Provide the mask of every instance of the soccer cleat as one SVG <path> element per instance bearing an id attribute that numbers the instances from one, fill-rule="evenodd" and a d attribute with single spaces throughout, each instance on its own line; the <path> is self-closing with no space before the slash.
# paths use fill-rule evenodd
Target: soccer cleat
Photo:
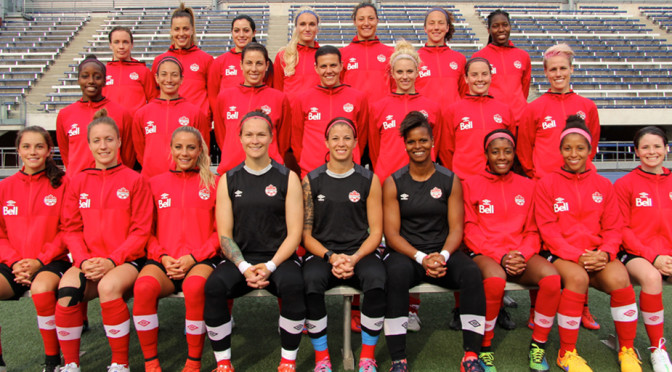
<path id="1" fill-rule="evenodd" d="M 201 364 L 200 361 L 192 360 L 188 358 L 183 369 L 182 368 L 182 372 L 200 372 L 201 368 Z"/>
<path id="2" fill-rule="evenodd" d="M 318 362 L 317 362 L 315 367 L 314 372 L 331 372 L 332 370 L 330 359 L 327 357 Z"/>
<path id="3" fill-rule="evenodd" d="M 111 364 L 111 365 L 107 367 L 107 372 L 130 372 L 130 368 L 126 365 L 114 363 Z"/>
<path id="4" fill-rule="evenodd" d="M 564 371 L 569 372 L 592 372 L 592 369 L 588 366 L 586 361 L 581 357 L 577 353 L 576 348 L 572 351 L 566 351 L 564 356 L 560 357 L 560 351 L 556 362 L 559 367 Z"/>
<path id="5" fill-rule="evenodd" d="M 234 369 L 232 365 L 230 364 L 218 364 L 216 368 L 211 372 L 234 372 Z"/>
<path id="6" fill-rule="evenodd" d="M 665 339 L 661 337 L 658 347 L 652 347 L 648 348 L 653 351 L 652 352 L 650 357 L 652 366 L 654 372 L 672 372 L 672 364 L 668 354 L 664 348 Z"/>
<path id="7" fill-rule="evenodd" d="M 633 348 L 622 347 L 620 353 L 619 351 L 618 357 L 621 369 L 621 372 L 642 372 L 641 361 L 640 361 L 637 354 Z"/>
<path id="8" fill-rule="evenodd" d="M 281 363 L 278 368 L 277 371 L 280 372 L 294 372 L 296 371 L 296 367 L 295 363 Z"/>
<path id="9" fill-rule="evenodd" d="M 591 330 L 598 330 L 601 328 L 599 323 L 595 320 L 592 314 L 591 314 L 588 306 L 584 306 L 581 318 L 581 323 L 584 328 Z"/>
<path id="10" fill-rule="evenodd" d="M 397 360 L 393 361 L 390 369 L 389 372 L 408 372 L 408 368 L 407 359 L 403 359 L 401 360 Z"/>
<path id="11" fill-rule="evenodd" d="M 461 322 L 459 308 L 454 308 L 451 313 L 452 314 L 452 318 L 449 323 L 449 328 L 457 331 L 461 330 Z"/>
<path id="12" fill-rule="evenodd" d="M 359 362 L 359 372 L 377 372 L 377 366 L 376 361 L 375 359 L 367 358 L 361 358 Z"/>
<path id="13" fill-rule="evenodd" d="M 145 362 L 145 372 L 162 372 L 158 358 L 153 359 Z"/>
<path id="14" fill-rule="evenodd" d="M 360 333 L 361 331 L 361 312 L 358 310 L 352 310 L 351 313 L 351 329 L 353 332 Z"/>
<path id="15" fill-rule="evenodd" d="M 544 372 L 549 371 L 550 368 L 547 361 L 545 354 L 545 349 L 541 348 L 537 344 L 533 342 L 530 349 L 529 356 L 529 367 L 531 372 Z"/>
<path id="16" fill-rule="evenodd" d="M 60 368 L 60 372 L 79 372 L 81 371 L 79 366 L 76 363 L 72 362 L 74 363 L 70 363 Z"/>
<path id="17" fill-rule="evenodd" d="M 498 324 L 500 328 L 507 330 L 512 330 L 516 328 L 516 323 L 512 320 L 510 316 L 504 307 L 502 307 L 499 312 L 499 314 L 497 320 L 497 324 Z"/>
<path id="18" fill-rule="evenodd" d="M 480 353 L 478 358 L 481 365 L 481 366 L 485 372 L 496 372 L 496 368 L 494 362 L 495 357 L 494 356 L 494 352 L 490 351 L 485 351 L 487 352 L 482 352 Z"/>
<path id="19" fill-rule="evenodd" d="M 460 365 L 460 372 L 485 372 L 485 369 L 483 367 L 479 358 L 473 358 L 465 360 L 463 359 Z"/>
<path id="20" fill-rule="evenodd" d="M 420 331 L 421 327 L 421 321 L 417 313 L 411 312 L 410 311 L 408 317 L 407 330 L 410 331 L 416 332 Z"/>

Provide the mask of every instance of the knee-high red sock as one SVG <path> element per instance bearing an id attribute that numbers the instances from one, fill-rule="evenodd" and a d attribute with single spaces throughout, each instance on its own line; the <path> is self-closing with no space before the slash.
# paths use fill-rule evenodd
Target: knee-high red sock
<path id="1" fill-rule="evenodd" d="M 55 317 L 56 293 L 53 291 L 31 295 L 36 309 L 38 325 L 44 344 L 45 355 L 56 356 L 60 354 L 60 350 L 56 330 Z"/>
<path id="2" fill-rule="evenodd" d="M 139 341 L 145 360 L 154 359 L 158 354 L 158 330 L 159 324 L 157 310 L 157 300 L 161 290 L 160 285 L 157 279 L 151 276 L 142 276 L 136 280 L 134 287 L 134 295 L 133 318 Z"/>
<path id="3" fill-rule="evenodd" d="M 483 285 L 485 293 L 486 305 L 486 314 L 485 331 L 482 343 L 482 347 L 489 347 L 494 336 L 494 329 L 500 309 L 506 283 L 504 279 L 497 277 L 492 277 L 483 280 Z"/>
<path id="4" fill-rule="evenodd" d="M 615 323 L 615 327 L 619 342 L 619 347 L 623 347 L 632 348 L 635 336 L 636 336 L 637 320 L 638 313 L 635 298 L 635 293 L 631 285 L 611 292 L 611 301 L 610 301 L 612 317 Z"/>
<path id="5" fill-rule="evenodd" d="M 203 348 L 205 337 L 205 324 L 203 319 L 204 305 L 205 301 L 204 288 L 206 282 L 206 278 L 194 275 L 185 279 L 182 286 L 185 299 L 186 317 L 185 321 L 186 329 L 186 338 L 188 346 L 188 358 L 194 360 L 200 360 L 202 355 Z"/>
<path id="6" fill-rule="evenodd" d="M 574 351 L 578 336 L 578 333 L 581 321 L 581 315 L 586 296 L 585 293 L 577 293 L 564 288 L 560 297 L 560 302 L 558 308 L 558 324 L 560 343 L 560 355 L 563 356 L 566 351 Z"/>
<path id="7" fill-rule="evenodd" d="M 459 308 L 460 306 L 460 292 L 453 292 L 453 294 L 455 301 L 455 308 Z"/>
<path id="8" fill-rule="evenodd" d="M 57 304 L 55 311 L 55 321 L 57 329 L 57 334 L 61 350 L 64 358 L 65 364 L 75 363 L 79 366 L 79 355 L 82 327 L 83 329 L 82 302 L 76 305 L 67 307 Z"/>
<path id="9" fill-rule="evenodd" d="M 640 294 L 640 307 L 646 330 L 652 347 L 658 347 L 660 339 L 663 338 L 664 316 L 662 294 L 662 292 L 657 294 L 649 294 L 642 291 Z"/>
<path id="10" fill-rule="evenodd" d="M 534 307 L 535 311 L 534 321 L 535 325 L 532 336 L 532 339 L 537 342 L 545 343 L 553 325 L 554 317 L 557 313 L 560 300 L 561 280 L 559 275 L 552 275 L 543 278 L 538 282 L 539 289 L 535 295 L 536 299 Z"/>
<path id="11" fill-rule="evenodd" d="M 121 298 L 101 303 L 102 317 L 103 323 L 108 341 L 110 345 L 112 353 L 112 358 L 110 362 L 128 366 L 129 333 L 130 329 L 130 315 L 125 301 Z"/>

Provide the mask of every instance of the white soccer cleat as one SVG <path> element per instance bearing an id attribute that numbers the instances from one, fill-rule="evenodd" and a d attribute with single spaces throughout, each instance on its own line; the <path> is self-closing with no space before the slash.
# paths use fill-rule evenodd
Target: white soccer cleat
<path id="1" fill-rule="evenodd" d="M 663 347 L 665 343 L 665 338 L 660 339 L 658 347 L 650 347 L 653 351 L 650 356 L 653 369 L 654 372 L 672 372 L 672 364 L 670 360 L 669 355 Z"/>
<path id="2" fill-rule="evenodd" d="M 60 368 L 60 372 L 80 372 L 80 368 L 77 364 L 73 362 L 74 363 L 70 363 Z"/>
<path id="3" fill-rule="evenodd" d="M 130 372 L 130 368 L 126 365 L 119 364 L 115 363 L 112 363 L 111 365 L 107 367 L 107 372 Z"/>
<path id="4" fill-rule="evenodd" d="M 407 329 L 408 331 L 417 332 L 421 330 L 421 321 L 417 313 L 409 312 L 408 319 Z"/>

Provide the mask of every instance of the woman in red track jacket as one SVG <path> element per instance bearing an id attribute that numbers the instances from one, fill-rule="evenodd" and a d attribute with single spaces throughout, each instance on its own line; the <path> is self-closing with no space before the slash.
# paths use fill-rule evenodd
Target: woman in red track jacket
<path id="1" fill-rule="evenodd" d="M 600 124 L 597 107 L 590 99 L 579 96 L 571 90 L 570 81 L 573 70 L 573 63 L 574 51 L 566 44 L 558 44 L 547 49 L 544 54 L 544 71 L 551 87 L 547 92 L 528 105 L 519 124 L 518 136 L 519 140 L 518 153 L 519 159 L 525 172 L 529 177 L 538 179 L 551 172 L 555 171 L 564 162 L 556 151 L 560 142 L 560 134 L 568 115 L 579 115 L 584 119 L 590 131 L 592 138 L 590 159 L 593 159 L 597 151 L 600 133 Z"/>
<path id="2" fill-rule="evenodd" d="M 200 372 L 202 350 L 205 337 L 205 327 L 203 319 L 204 287 L 206 280 L 220 260 L 217 257 L 219 246 L 214 213 L 216 192 L 215 177 L 211 172 L 207 145 L 199 132 L 191 127 L 179 127 L 173 132 L 170 148 L 175 167 L 169 171 L 152 178 L 150 182 L 154 203 L 155 229 L 148 243 L 148 261 L 140 273 L 134 287 L 133 319 L 145 360 L 145 371 L 161 371 L 157 351 L 159 325 L 157 311 L 158 299 L 180 291 L 184 292 L 186 313 L 185 327 L 189 353 L 183 372 Z"/>
<path id="3" fill-rule="evenodd" d="M 284 164 L 283 157 L 289 147 L 291 127 L 291 107 L 287 96 L 278 90 L 264 84 L 264 77 L 270 66 L 268 59 L 268 52 L 263 45 L 256 43 L 250 43 L 242 50 L 242 69 L 244 77 L 244 83 L 237 86 L 223 89 L 220 93 L 213 108 L 215 127 L 215 135 L 218 145 L 222 151 L 222 157 L 217 170 L 218 174 L 222 175 L 242 162 L 245 158 L 245 154 L 241 146 L 239 137 L 240 121 L 244 115 L 257 109 L 262 109 L 273 121 L 273 140 L 269 148 L 269 155 L 280 164 Z"/>
<path id="4" fill-rule="evenodd" d="M 47 131 L 37 125 L 22 129 L 17 135 L 16 147 L 24 165 L 20 171 L 0 182 L 0 202 L 2 206 L 2 213 L 0 217 L 0 300 L 18 300 L 29 288 L 37 312 L 38 326 L 43 339 L 45 354 L 45 371 L 52 372 L 57 371 L 60 364 L 60 351 L 55 327 L 53 323 L 56 300 L 56 291 L 61 276 L 71 265 L 67 257 L 63 238 L 61 213 L 66 185 L 63 171 L 58 168 L 52 157 L 53 141 Z"/>
<path id="5" fill-rule="evenodd" d="M 619 254 L 619 258 L 625 265 L 632 278 L 641 285 L 640 300 L 640 308 L 651 346 L 651 362 L 655 371 L 668 369 L 672 371 L 672 365 L 664 346 L 665 340 L 663 336 L 664 321 L 662 291 L 662 280 L 671 281 L 672 271 L 672 222 L 669 218 L 672 214 L 672 179 L 670 170 L 662 166 L 669 146 L 666 135 L 660 128 L 649 126 L 638 130 L 634 138 L 635 153 L 640 157 L 641 165 L 628 174 L 616 181 L 615 188 L 624 222 L 623 239 L 623 249 Z"/>
<path id="6" fill-rule="evenodd" d="M 301 169 L 302 177 L 325 162 L 326 151 L 323 142 L 323 134 L 329 121 L 335 117 L 346 117 L 355 123 L 360 139 L 353 155 L 355 162 L 359 163 L 361 155 L 366 145 L 368 110 L 367 98 L 361 91 L 340 83 L 340 73 L 343 67 L 339 50 L 332 46 L 323 46 L 318 49 L 315 56 L 315 68 L 320 78 L 320 85 L 316 86 L 305 92 L 292 104 L 292 116 L 291 146 Z"/>
<path id="7" fill-rule="evenodd" d="M 464 55 L 450 48 L 446 43 L 451 40 L 455 30 L 453 25 L 454 19 L 452 13 L 437 7 L 429 10 L 424 21 L 424 30 L 427 35 L 427 41 L 424 47 L 420 48 L 418 52 L 422 62 L 416 86 L 418 92 L 442 105 L 450 105 L 469 92 L 462 74 L 467 60 Z"/>
<path id="8" fill-rule="evenodd" d="M 595 170 L 587 166 L 592 142 L 591 135 L 583 120 L 577 115 L 567 118 L 567 124 L 560 136 L 560 150 L 565 165 L 538 181 L 534 196 L 535 216 L 541 237 L 548 252 L 548 260 L 553 263 L 562 277 L 563 289 L 558 314 L 560 344 L 557 365 L 566 370 L 589 370 L 585 361 L 575 351 L 582 311 L 589 285 L 609 294 L 611 299 L 611 310 L 620 347 L 619 360 L 623 371 L 641 371 L 640 363 L 633 348 L 637 325 L 637 309 L 634 292 L 624 265 L 615 259 L 621 243 L 622 221 L 615 192 L 609 180 L 597 174 Z"/>
<path id="9" fill-rule="evenodd" d="M 516 126 L 527 104 L 531 79 L 531 61 L 528 53 L 520 48 L 516 48 L 510 40 L 511 25 L 508 12 L 497 10 L 488 15 L 487 22 L 489 37 L 487 46 L 472 55 L 472 57 L 484 57 L 493 65 L 491 95 L 510 106 L 513 112 Z"/>
<path id="10" fill-rule="evenodd" d="M 59 286 L 59 297 L 56 309 L 56 325 L 60 344 L 66 365 L 62 371 L 79 372 L 79 350 L 83 319 L 81 307 L 87 301 L 99 296 L 104 328 L 112 351 L 112 361 L 107 371 L 127 372 L 130 322 L 130 317 L 123 295 L 129 295 L 144 260 L 146 243 L 151 233 L 152 219 L 152 207 L 151 194 L 145 178 L 117 161 L 117 154 L 120 144 L 118 127 L 103 109 L 94 115 L 94 120 L 89 124 L 87 134 L 90 148 L 95 160 L 95 168 L 88 168 L 73 178 L 66 193 L 63 214 L 66 221 L 65 241 L 72 256 L 73 266 L 64 274 Z"/>
<path id="11" fill-rule="evenodd" d="M 319 79 L 314 67 L 314 57 L 319 45 L 315 39 L 319 30 L 319 17 L 315 10 L 306 6 L 298 9 L 294 21 L 294 28 L 291 39 L 287 46 L 280 49 L 275 58 L 274 67 L 274 80 L 273 87 L 286 93 L 291 99 L 297 97 L 304 91 L 313 87 L 319 83 Z"/>
<path id="12" fill-rule="evenodd" d="M 491 85 L 491 66 L 488 60 L 481 58 L 472 58 L 465 66 L 465 80 L 468 86 L 469 92 L 466 96 L 449 106 L 444 113 L 445 128 L 442 134 L 442 143 L 439 149 L 439 154 L 442 164 L 457 174 L 459 178 L 463 180 L 472 175 L 478 174 L 485 169 L 486 161 L 482 155 L 480 149 L 486 134 L 495 129 L 505 129 L 514 130 L 514 119 L 509 106 L 493 98 L 489 93 Z"/>
<path id="13" fill-rule="evenodd" d="M 491 343 L 507 280 L 526 285 L 538 285 L 539 289 L 535 304 L 534 327 L 529 351 L 530 371 L 549 370 L 544 349 L 559 305 L 561 283 L 559 274 L 552 264 L 539 255 L 540 241 L 535 221 L 533 204 L 534 182 L 511 171 L 515 156 L 515 136 L 507 129 L 497 129 L 486 135 L 484 143 L 487 166 L 478 174 L 470 177 L 462 183 L 465 213 L 464 241 L 470 251 L 473 259 L 482 271 L 486 302 L 486 323 L 480 358 L 486 366 L 494 366 L 494 354 L 491 350 Z"/>
<path id="14" fill-rule="evenodd" d="M 132 58 L 131 54 L 133 47 L 133 36 L 131 31 L 128 27 L 122 26 L 117 26 L 112 29 L 108 35 L 110 47 L 113 53 L 112 60 L 106 64 L 106 83 L 102 93 L 113 101 L 126 108 L 132 115 L 152 99 L 158 95 L 155 80 L 149 69 L 146 67 L 145 63 Z"/>
<path id="15" fill-rule="evenodd" d="M 119 154 L 121 162 L 130 167 L 134 166 L 135 160 L 131 130 L 132 117 L 128 111 L 122 106 L 105 97 L 102 92 L 105 85 L 106 67 L 93 55 L 88 55 L 78 66 L 78 83 L 82 91 L 82 98 L 76 102 L 60 110 L 57 117 L 56 128 L 57 141 L 61 156 L 69 178 L 73 177 L 82 170 L 94 166 L 94 160 L 89 149 L 86 136 L 86 125 L 90 122 L 97 111 L 104 108 L 115 121 L 120 131 L 120 137 L 122 144 Z"/>
<path id="16" fill-rule="evenodd" d="M 208 72 L 213 61 L 213 57 L 199 48 L 196 44 L 195 15 L 192 9 L 184 6 L 182 2 L 180 7 L 173 12 L 171 19 L 171 26 L 170 35 L 172 43 L 168 51 L 156 57 L 152 65 L 152 75 L 156 75 L 158 64 L 164 57 L 169 56 L 176 57 L 185 68 L 184 82 L 180 88 L 180 95 L 184 97 L 193 104 L 199 107 L 209 119 L 211 116 L 211 109 L 209 104 L 207 83 L 208 79 Z"/>
<path id="17" fill-rule="evenodd" d="M 389 58 L 395 49 L 380 42 L 376 34 L 378 19 L 377 11 L 374 5 L 364 2 L 357 5 L 354 9 L 352 18 L 358 32 L 350 44 L 340 49 L 344 66 L 342 73 L 342 82 L 365 93 L 370 102 L 375 102 L 384 97 L 393 90 L 393 84 L 388 75 Z"/>
<path id="18" fill-rule="evenodd" d="M 191 126 L 197 128 L 209 144 L 210 123 L 203 113 L 199 108 L 179 95 L 179 90 L 183 80 L 183 67 L 175 57 L 166 56 L 157 62 L 156 82 L 160 87 L 160 95 L 136 113 L 133 122 L 133 138 L 137 159 L 142 166 L 142 174 L 149 178 L 169 170 L 173 164 L 170 155 L 170 139 L 175 129 L 184 126 Z"/>
<path id="19" fill-rule="evenodd" d="M 403 139 L 399 134 L 399 125 L 410 111 L 419 111 L 426 115 L 433 131 L 433 136 L 438 143 L 442 126 L 442 118 L 438 104 L 421 94 L 417 94 L 415 85 L 419 70 L 420 60 L 417 53 L 413 48 L 411 44 L 404 40 L 399 40 L 390 59 L 390 73 L 396 84 L 396 91 L 388 95 L 377 102 L 371 105 L 369 124 L 369 152 L 376 174 L 382 183 L 391 174 L 408 163 L 408 157 L 404 150 L 405 146 Z M 436 161 L 436 152 L 432 151 L 432 159 Z"/>

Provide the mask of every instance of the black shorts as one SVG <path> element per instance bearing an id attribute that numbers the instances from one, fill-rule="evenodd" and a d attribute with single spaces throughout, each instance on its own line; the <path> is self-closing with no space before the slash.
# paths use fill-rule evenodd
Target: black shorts
<path id="1" fill-rule="evenodd" d="M 4 264 L 0 264 L 0 274 L 6 278 L 15 295 L 7 300 L 19 300 L 31 287 L 14 282 L 15 276 L 12 272 L 12 269 L 8 265 Z M 68 261 L 58 260 L 50 263 L 44 266 L 37 271 L 35 275 L 39 274 L 41 272 L 50 272 L 56 274 L 61 278 L 65 272 L 73 265 Z"/>
<path id="2" fill-rule="evenodd" d="M 209 258 L 205 260 L 197 262 L 192 266 L 192 268 L 198 265 L 206 265 L 214 269 L 215 269 L 220 262 L 223 261 L 220 257 L 216 256 L 215 257 Z M 182 292 L 182 284 L 185 279 L 178 280 L 174 280 L 170 279 L 173 284 L 175 289 L 173 293 L 176 294 Z M 144 265 L 152 265 L 156 266 L 162 270 L 163 272 L 167 274 L 167 271 L 162 263 L 155 260 L 148 259 Z"/>
<path id="3" fill-rule="evenodd" d="M 124 262 L 129 264 L 132 266 L 133 266 L 139 273 L 146 263 L 147 260 L 146 257 L 143 257 L 129 262 Z"/>
<path id="4" fill-rule="evenodd" d="M 647 260 L 645 258 L 640 256 L 629 253 L 625 251 L 619 251 L 617 255 L 618 260 L 619 260 L 625 265 L 633 259 L 637 258 L 641 258 L 645 260 Z M 670 277 L 671 276 L 662 275 L 662 277 L 663 281 L 667 281 Z"/>
<path id="5" fill-rule="evenodd" d="M 549 250 L 541 250 L 539 253 L 540 256 L 544 258 L 549 262 L 552 263 L 558 259 L 561 258 L 557 256 L 552 254 Z"/>

